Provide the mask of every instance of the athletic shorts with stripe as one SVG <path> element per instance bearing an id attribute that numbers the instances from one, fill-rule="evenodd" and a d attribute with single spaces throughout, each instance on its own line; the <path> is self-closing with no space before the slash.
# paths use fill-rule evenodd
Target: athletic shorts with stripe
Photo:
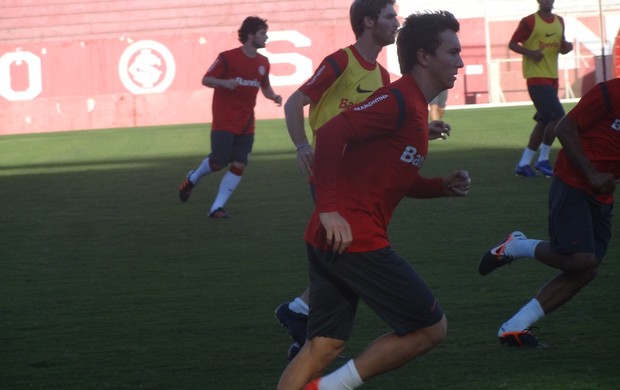
<path id="1" fill-rule="evenodd" d="M 443 312 L 430 289 L 411 265 L 389 247 L 372 252 L 335 254 L 331 252 L 325 252 L 307 244 L 310 281 L 310 310 L 308 326 L 308 339 L 320 336 L 338 339 L 346 341 L 350 337 L 358 303 L 360 299 L 365 303 L 399 335 L 404 335 L 416 330 L 428 327 L 440 321 L 443 316 Z"/>

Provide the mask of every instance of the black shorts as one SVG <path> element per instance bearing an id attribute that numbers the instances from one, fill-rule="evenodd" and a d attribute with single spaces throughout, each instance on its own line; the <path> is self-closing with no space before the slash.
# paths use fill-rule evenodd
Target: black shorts
<path id="1" fill-rule="evenodd" d="M 536 121 L 546 123 L 561 119 L 566 114 L 558 96 L 558 90 L 556 87 L 549 85 L 535 85 L 533 86 L 528 86 L 528 91 L 531 99 L 537 111 L 533 118 Z"/>
<path id="2" fill-rule="evenodd" d="M 363 301 L 400 336 L 436 324 L 443 316 L 443 312 L 429 288 L 412 266 L 389 247 L 377 251 L 362 253 L 345 253 L 341 255 L 335 255 L 307 245 L 310 280 L 310 310 L 308 326 L 308 339 L 320 336 L 338 339 L 347 341 L 350 336 L 359 299 Z"/>
<path id="3" fill-rule="evenodd" d="M 589 194 L 566 184 L 557 177 L 552 177 L 549 193 L 549 233 L 552 249 L 559 253 L 567 255 L 578 253 L 593 253 L 599 261 L 602 260 L 607 251 L 611 236 L 611 223 L 613 204 L 603 204 L 597 201 Z"/>
<path id="4" fill-rule="evenodd" d="M 211 153 L 209 157 L 213 162 L 216 165 L 223 168 L 233 161 L 247 165 L 249 155 L 252 150 L 254 139 L 254 134 L 234 134 L 228 131 L 216 130 L 211 130 Z"/>

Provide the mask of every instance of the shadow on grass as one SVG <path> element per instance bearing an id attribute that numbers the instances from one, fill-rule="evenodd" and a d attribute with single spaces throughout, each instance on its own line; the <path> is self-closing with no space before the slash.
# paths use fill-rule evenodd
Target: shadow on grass
<path id="1" fill-rule="evenodd" d="M 303 291 L 307 280 L 302 233 L 312 208 L 305 179 L 297 170 L 292 152 L 256 150 L 243 180 L 227 206 L 234 218 L 222 222 L 206 218 L 222 173 L 203 178 L 186 204 L 178 201 L 178 186 L 185 174 L 205 156 L 196 154 L 170 158 L 112 158 L 102 161 L 73 161 L 14 165 L 2 168 L 15 171 L 0 177 L 2 213 L 2 251 L 0 340 L 4 362 L 0 377 L 3 388 L 114 389 L 273 389 L 284 366 L 289 340 L 273 319 L 273 308 Z M 614 326 L 620 318 L 616 311 L 610 309 L 618 296 L 614 278 L 619 272 L 617 260 L 603 264 L 600 278 L 562 311 L 542 321 L 544 339 L 553 345 L 548 350 L 528 351 L 500 349 L 494 336 L 498 325 L 531 296 L 553 272 L 532 262 L 516 264 L 482 279 L 476 272 L 479 255 L 509 232 L 518 228 L 533 236 L 546 237 L 546 179 L 518 179 L 512 172 L 521 150 L 502 148 L 459 148 L 440 144 L 433 149 L 423 173 L 436 176 L 461 167 L 470 170 L 474 183 L 470 196 L 463 199 L 405 200 L 398 208 L 390 232 L 394 248 L 413 263 L 437 295 L 450 321 L 449 339 L 439 349 L 400 370 L 372 381 L 367 389 L 404 389 L 414 380 L 416 388 L 477 389 L 598 389 L 618 387 L 617 367 L 620 359 L 614 345 L 620 345 Z M 387 328 L 363 306 L 346 354 L 351 357 Z M 620 256 L 620 244 L 614 240 L 608 259 Z"/>

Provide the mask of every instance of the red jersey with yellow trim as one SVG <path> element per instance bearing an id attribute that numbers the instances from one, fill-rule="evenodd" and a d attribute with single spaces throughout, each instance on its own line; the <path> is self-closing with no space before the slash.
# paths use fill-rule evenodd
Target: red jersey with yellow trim
<path id="1" fill-rule="evenodd" d="M 212 130 L 222 130 L 237 134 L 254 134 L 254 111 L 257 95 L 259 90 L 270 86 L 269 76 L 270 64 L 266 56 L 257 53 L 254 58 L 248 57 L 241 47 L 222 52 L 204 75 L 220 79 L 236 79 L 239 84 L 236 88 L 232 89 L 220 87 L 214 89 L 212 107 L 213 123 Z"/>
<path id="2" fill-rule="evenodd" d="M 602 87 L 603 83 L 599 83 L 585 94 L 578 103 L 567 115 L 577 124 L 584 152 L 587 157 L 598 171 L 612 174 L 620 180 L 620 79 L 616 78 L 606 83 L 609 99 L 605 99 Z M 572 164 L 563 148 L 559 153 L 554 169 L 554 174 L 567 184 L 592 194 L 600 203 L 609 204 L 614 202 L 613 194 L 606 194 L 594 193 L 588 181 Z"/>
<path id="3" fill-rule="evenodd" d="M 346 252 L 368 252 L 389 246 L 387 228 L 396 207 L 403 197 L 427 198 L 443 196 L 442 178 L 427 179 L 419 175 L 428 151 L 428 114 L 427 101 L 412 76 L 406 75 L 393 83 L 379 89 L 365 101 L 341 113 L 324 124 L 317 132 L 314 170 L 316 181 L 316 193 L 317 205 L 306 229 L 305 241 L 318 248 L 326 249 L 326 233 L 319 220 L 319 213 L 337 211 L 347 220 L 352 229 L 353 241 Z"/>

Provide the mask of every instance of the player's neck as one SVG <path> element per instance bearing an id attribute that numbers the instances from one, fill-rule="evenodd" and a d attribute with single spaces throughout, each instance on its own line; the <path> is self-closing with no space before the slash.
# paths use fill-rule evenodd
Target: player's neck
<path id="1" fill-rule="evenodd" d="M 553 15 L 552 11 L 550 11 L 539 9 L 538 12 L 539 16 L 542 18 L 547 20 L 552 18 L 553 16 Z"/>
<path id="2" fill-rule="evenodd" d="M 358 39 L 353 45 L 358 52 L 364 59 L 370 63 L 375 63 L 379 54 L 382 50 L 382 46 L 375 44 L 372 42 L 366 41 L 362 39 Z"/>
<path id="3" fill-rule="evenodd" d="M 246 55 L 251 58 L 253 58 L 256 56 L 257 52 L 257 48 L 252 45 L 243 44 L 242 48 L 241 48 L 245 55 Z"/>

